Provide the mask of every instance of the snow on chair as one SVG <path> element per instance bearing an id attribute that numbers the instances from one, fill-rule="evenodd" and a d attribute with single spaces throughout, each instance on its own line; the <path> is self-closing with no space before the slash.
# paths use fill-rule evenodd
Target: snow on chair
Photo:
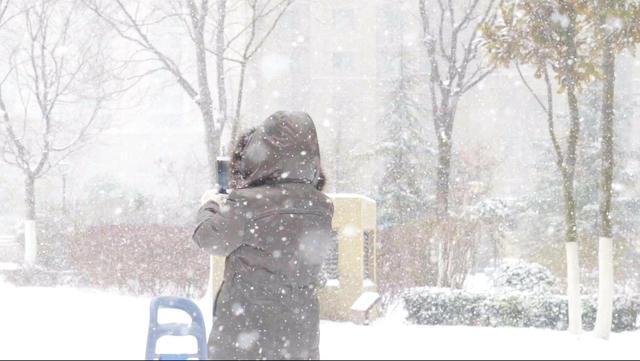
<path id="1" fill-rule="evenodd" d="M 150 316 L 146 355 L 146 360 L 184 360 L 196 358 L 200 360 L 207 360 L 208 354 L 205 325 L 202 314 L 198 306 L 190 300 L 176 297 L 160 297 L 152 300 L 150 310 Z M 196 338 L 198 347 L 197 354 L 157 354 L 157 344 L 159 339 L 166 336 L 191 336 Z M 191 324 L 158 324 L 158 314 L 160 309 L 174 309 L 186 312 L 191 318 Z"/>

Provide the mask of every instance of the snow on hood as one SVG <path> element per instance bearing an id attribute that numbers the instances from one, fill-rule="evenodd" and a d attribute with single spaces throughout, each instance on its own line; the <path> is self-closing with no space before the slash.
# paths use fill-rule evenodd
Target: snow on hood
<path id="1" fill-rule="evenodd" d="M 238 188 L 246 188 L 266 184 L 291 183 L 305 183 L 317 185 L 320 179 L 321 171 L 320 152 L 316 128 L 312 119 L 307 113 L 299 112 L 287 112 L 281 111 L 272 115 L 251 135 L 245 148 L 242 153 L 238 168 L 244 174 L 249 174 L 239 183 Z"/>

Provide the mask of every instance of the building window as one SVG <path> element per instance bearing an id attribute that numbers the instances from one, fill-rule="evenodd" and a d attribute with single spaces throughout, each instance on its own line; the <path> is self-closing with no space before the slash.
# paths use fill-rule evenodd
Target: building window
<path id="1" fill-rule="evenodd" d="M 333 12 L 333 18 L 335 30 L 342 32 L 355 31 L 355 11 L 352 9 L 335 9 Z"/>
<path id="2" fill-rule="evenodd" d="M 333 55 L 333 66 L 335 71 L 340 72 L 350 72 L 354 70 L 353 58 L 353 54 L 349 52 L 345 52 L 341 51 L 342 52 L 335 52 Z"/>
<path id="3" fill-rule="evenodd" d="M 397 79 L 401 76 L 402 60 L 402 56 L 399 50 L 391 47 L 386 49 L 379 49 L 377 56 L 377 70 L 379 78 L 385 80 L 393 80 Z"/>
<path id="4" fill-rule="evenodd" d="M 402 40 L 404 27 L 405 25 L 403 21 L 399 21 L 399 19 L 407 18 L 405 13 L 404 15 L 401 8 L 395 4 L 386 3 L 377 9 L 377 36 L 379 42 L 391 42 L 400 43 Z"/>

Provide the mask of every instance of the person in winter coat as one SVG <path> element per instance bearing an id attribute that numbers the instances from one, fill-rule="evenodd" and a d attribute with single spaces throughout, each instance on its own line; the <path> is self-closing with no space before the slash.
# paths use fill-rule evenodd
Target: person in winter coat
<path id="1" fill-rule="evenodd" d="M 199 211 L 199 224 L 192 238 L 199 246 L 214 255 L 226 257 L 224 281 L 215 302 L 213 328 L 209 339 L 210 359 L 319 359 L 319 309 L 317 292 L 322 264 L 330 246 L 332 235 L 333 204 L 322 192 L 324 184 L 316 127 L 307 113 L 278 112 L 270 117 L 260 127 L 242 136 L 234 152 L 231 168 L 233 190 L 227 198 L 215 194 Z"/>

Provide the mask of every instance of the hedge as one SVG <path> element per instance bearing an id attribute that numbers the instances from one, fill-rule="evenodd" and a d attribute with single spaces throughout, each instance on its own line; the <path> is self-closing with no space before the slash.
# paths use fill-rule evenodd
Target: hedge
<path id="1" fill-rule="evenodd" d="M 41 259 L 43 266 L 33 269 L 20 269 L 8 272 L 2 272 L 4 280 L 20 286 L 39 286 L 46 287 L 60 285 L 116 290 L 126 294 L 147 296 L 170 295 L 193 297 L 202 297 L 206 290 L 209 269 L 208 256 L 204 251 L 198 249 L 190 239 L 192 228 L 157 225 L 110 225 L 83 229 L 59 236 L 56 241 L 57 247 L 55 254 L 43 255 Z"/>
<path id="2" fill-rule="evenodd" d="M 402 296 L 408 314 L 407 318 L 409 322 L 420 325 L 470 326 L 491 327 L 540 328 L 546 329 L 563 330 L 568 329 L 568 303 L 566 297 L 556 295 L 535 293 L 521 293 L 515 292 L 492 294 L 474 294 L 463 291 L 445 289 L 423 288 L 407 290 Z M 613 326 L 613 332 L 633 331 L 640 329 L 640 296 L 620 296 L 615 298 Z M 591 297 L 583 298 L 583 317 L 584 327 L 588 330 L 593 330 L 597 311 L 597 300 Z"/>

